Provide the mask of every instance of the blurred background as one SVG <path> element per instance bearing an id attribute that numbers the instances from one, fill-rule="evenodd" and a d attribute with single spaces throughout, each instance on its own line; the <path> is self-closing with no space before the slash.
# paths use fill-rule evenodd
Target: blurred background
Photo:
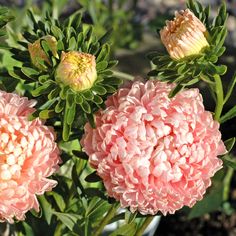
<path id="1" fill-rule="evenodd" d="M 17 40 L 22 39 L 21 31 L 29 29 L 26 11 L 29 8 L 33 9 L 38 18 L 43 17 L 47 11 L 51 12 L 54 18 L 64 19 L 77 10 L 84 12 L 84 23 L 95 25 L 95 34 L 100 36 L 109 29 L 113 27 L 113 34 L 111 39 L 112 45 L 112 57 L 119 60 L 119 64 L 117 70 L 136 76 L 145 76 L 150 69 L 150 61 L 144 56 L 151 51 L 165 51 L 159 39 L 159 29 L 163 27 L 167 19 L 172 19 L 175 11 L 185 8 L 185 0 L 44 0 L 0 0 L 0 5 L 9 7 L 13 16 L 15 16 L 15 21 L 11 22 L 8 27 L 9 31 L 8 42 L 12 46 L 16 45 Z M 236 236 L 236 176 L 234 176 L 231 185 L 230 199 L 215 212 L 209 213 L 193 219 L 188 219 L 184 211 L 180 211 L 176 214 L 172 216 L 162 217 L 160 224 L 155 235 L 162 236 L 177 236 L 181 235 L 186 236 Z M 228 72 L 223 78 L 225 88 L 227 86 L 236 69 L 236 0 L 226 1 L 229 15 L 227 24 L 228 34 L 226 41 L 227 50 L 219 62 L 228 66 Z M 236 135 L 236 118 L 221 126 L 224 141 L 225 140 Z M 214 103 L 205 88 L 204 84 L 199 83 L 199 87 L 204 97 L 206 108 L 212 111 L 214 108 Z M 2 67 L 11 68 L 16 63 L 8 52 L 4 51 L 2 54 Z M 199 0 L 204 5 L 210 4 L 212 8 L 212 17 L 217 13 L 217 7 L 223 2 L 219 0 Z M 236 102 L 236 91 L 234 91 L 231 99 L 226 105 L 224 112 L 228 111 Z"/>

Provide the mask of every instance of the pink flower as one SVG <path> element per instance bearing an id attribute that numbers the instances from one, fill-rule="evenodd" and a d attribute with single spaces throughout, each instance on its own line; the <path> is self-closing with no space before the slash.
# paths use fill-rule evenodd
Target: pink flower
<path id="1" fill-rule="evenodd" d="M 44 125 L 41 120 L 37 119 L 33 121 L 29 121 L 27 116 L 34 111 L 33 105 L 35 105 L 35 101 L 20 97 L 18 95 L 0 91 L 0 217 L 1 221 L 8 221 L 13 224 L 13 219 L 22 220 L 25 218 L 25 213 L 33 208 L 37 211 L 39 210 L 39 206 L 36 195 L 42 195 L 45 191 L 49 191 L 58 183 L 55 181 L 47 178 L 55 172 L 58 168 L 58 164 L 60 160 L 59 155 L 59 150 L 56 145 L 54 133 L 52 129 Z"/>
<path id="2" fill-rule="evenodd" d="M 143 214 L 156 214 L 159 210 L 164 214 L 173 213 L 185 205 L 191 207 L 198 201 L 202 199 L 207 187 L 211 185 L 211 178 L 222 166 L 222 161 L 216 157 L 226 152 L 219 130 L 219 124 L 213 120 L 211 113 L 204 110 L 202 99 L 198 89 L 191 89 L 180 92 L 173 98 L 167 98 L 173 85 L 154 81 L 149 81 L 145 83 L 136 82 L 130 87 L 122 88 L 106 101 L 107 108 L 96 113 L 96 129 L 92 129 L 88 122 L 85 127 L 85 134 L 81 142 L 85 151 L 89 156 L 89 161 L 92 167 L 96 169 L 98 174 L 103 180 L 108 195 L 120 201 L 122 207 L 129 207 L 132 212 L 137 210 Z"/>

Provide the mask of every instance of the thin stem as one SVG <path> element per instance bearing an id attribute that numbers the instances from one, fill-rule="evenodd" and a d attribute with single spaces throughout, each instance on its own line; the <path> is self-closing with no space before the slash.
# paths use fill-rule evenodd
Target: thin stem
<path id="1" fill-rule="evenodd" d="M 113 204 L 110 208 L 108 212 L 101 222 L 100 221 L 100 226 L 97 228 L 95 234 L 94 232 L 94 236 L 100 236 L 104 228 L 114 216 L 116 214 L 118 207 L 119 209 L 119 204 L 115 203 L 117 204 Z"/>
<path id="2" fill-rule="evenodd" d="M 126 73 L 117 71 L 113 71 L 113 75 L 119 78 L 126 80 L 134 80 L 134 76 L 130 75 Z"/>
<path id="3" fill-rule="evenodd" d="M 224 185 L 223 198 L 224 201 L 227 201 L 229 196 L 230 189 L 230 185 L 232 177 L 233 177 L 234 169 L 229 167 L 227 171 L 223 181 Z"/>
<path id="4" fill-rule="evenodd" d="M 145 220 L 141 226 L 137 231 L 135 235 L 138 236 L 142 236 L 145 230 L 154 218 L 156 216 L 147 216 Z"/>
<path id="5" fill-rule="evenodd" d="M 224 103 L 224 99 L 223 88 L 221 79 L 219 75 L 214 75 L 215 83 L 215 90 L 217 99 L 216 103 L 214 119 L 218 121 L 219 121 L 222 111 Z"/>

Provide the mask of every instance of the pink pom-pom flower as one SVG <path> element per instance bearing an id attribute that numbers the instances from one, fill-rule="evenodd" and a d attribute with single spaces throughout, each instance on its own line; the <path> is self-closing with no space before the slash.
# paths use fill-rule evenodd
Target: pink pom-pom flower
<path id="1" fill-rule="evenodd" d="M 81 142 L 85 151 L 89 156 L 89 161 L 92 167 L 96 169 L 98 174 L 102 179 L 109 196 L 113 197 L 120 202 L 122 207 L 130 207 L 131 212 L 138 211 L 143 214 L 156 214 L 159 210 L 164 214 L 173 213 L 185 205 L 191 207 L 198 201 L 202 199 L 207 187 L 211 185 L 211 178 L 222 166 L 222 162 L 217 156 L 227 152 L 221 138 L 218 122 L 214 121 L 210 112 L 205 111 L 199 89 L 190 89 L 180 92 L 173 98 L 167 97 L 174 85 L 152 81 L 145 82 L 134 82 L 131 87 L 122 88 L 116 93 L 108 98 L 105 110 L 100 110 L 96 115 L 96 129 L 92 129 L 88 122 L 85 127 L 85 133 Z"/>
<path id="2" fill-rule="evenodd" d="M 49 191 L 58 183 L 55 181 L 47 178 L 55 172 L 58 168 L 58 164 L 60 161 L 59 154 L 59 150 L 55 141 L 55 136 L 52 129 L 44 125 L 41 120 L 37 119 L 29 122 L 28 117 L 34 110 L 35 101 L 10 93 L 0 91 L 0 220 L 12 223 L 14 222 L 14 218 L 18 220 L 24 220 L 26 212 L 32 209 L 39 210 L 39 204 L 36 195 L 42 195 L 45 191 Z"/>

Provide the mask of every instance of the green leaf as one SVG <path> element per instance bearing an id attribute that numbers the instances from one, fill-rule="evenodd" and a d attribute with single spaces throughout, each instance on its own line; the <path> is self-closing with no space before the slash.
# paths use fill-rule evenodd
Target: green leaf
<path id="1" fill-rule="evenodd" d="M 199 217 L 205 214 L 210 212 L 215 211 L 221 206 L 223 199 L 223 192 L 224 188 L 223 187 L 223 183 L 219 183 L 218 186 L 215 186 L 210 193 L 204 196 L 203 200 L 200 200 L 202 201 L 196 203 L 191 210 L 188 216 L 188 219 L 192 219 L 196 217 Z"/>
<path id="2" fill-rule="evenodd" d="M 54 191 L 49 192 L 50 195 L 52 195 L 56 202 L 58 207 L 59 207 L 60 211 L 64 212 L 63 211 L 65 210 L 66 206 L 65 202 L 62 196 L 56 192 Z"/>
<path id="3" fill-rule="evenodd" d="M 95 182 L 100 182 L 101 180 L 101 179 L 97 174 L 95 170 L 94 172 L 85 177 L 85 181 L 92 183 Z"/>
<path id="4" fill-rule="evenodd" d="M 220 118 L 220 122 L 221 124 L 229 120 L 230 119 L 234 118 L 235 116 L 236 118 L 236 105 L 225 114 Z"/>
<path id="5" fill-rule="evenodd" d="M 83 100 L 82 104 L 80 104 L 82 109 L 83 109 L 83 111 L 87 113 L 91 113 L 91 108 L 89 104 L 86 100 Z"/>
<path id="6" fill-rule="evenodd" d="M 44 110 L 39 113 L 39 117 L 42 119 L 46 119 L 44 120 L 51 118 L 55 116 L 55 114 L 54 110 Z"/>
<path id="7" fill-rule="evenodd" d="M 64 224 L 72 231 L 73 231 L 73 229 L 77 223 L 77 222 L 80 217 L 74 214 L 67 213 L 53 212 L 53 214 L 57 216 L 60 221 Z"/>
<path id="8" fill-rule="evenodd" d="M 170 97 L 168 98 L 172 98 L 173 97 L 184 88 L 184 86 L 180 84 L 179 84 L 173 89 L 172 89 L 168 96 Z"/>
<path id="9" fill-rule="evenodd" d="M 97 41 L 99 41 L 101 45 L 107 42 L 111 37 L 113 31 L 112 27 L 111 29 L 107 29 L 109 30 Z"/>
<path id="10" fill-rule="evenodd" d="M 226 149 L 229 153 L 231 151 L 235 143 L 236 139 L 234 136 L 233 138 L 227 139 L 229 140 L 224 141 L 225 147 L 226 145 Z"/>
<path id="11" fill-rule="evenodd" d="M 216 68 L 215 66 L 217 74 L 222 75 L 224 75 L 225 74 L 227 70 L 227 66 L 223 65 L 219 66 L 216 66 Z"/>
<path id="12" fill-rule="evenodd" d="M 107 60 L 107 59 L 109 56 L 110 50 L 110 46 L 108 44 L 104 44 L 101 49 L 98 56 L 97 55 L 96 61 L 97 63 L 101 61 Z"/>
<path id="13" fill-rule="evenodd" d="M 88 197 L 92 197 L 96 196 L 101 198 L 102 199 L 107 200 L 107 198 L 102 191 L 96 188 L 87 188 L 84 190 L 86 194 Z"/>
<path id="14" fill-rule="evenodd" d="M 231 158 L 228 156 L 224 157 L 226 156 L 222 157 L 222 159 L 225 165 L 234 169 L 235 171 L 236 169 L 236 161 Z"/>
<path id="15" fill-rule="evenodd" d="M 22 222 L 25 232 L 25 236 L 34 236 L 35 235 L 31 226 L 25 222 Z"/>
<path id="16" fill-rule="evenodd" d="M 88 156 L 85 152 L 74 150 L 72 152 L 75 156 L 81 158 L 79 159 L 88 160 Z"/>
<path id="17" fill-rule="evenodd" d="M 38 198 L 40 202 L 41 208 L 42 206 L 43 213 L 48 224 L 49 225 L 50 225 L 52 216 L 53 214 L 53 210 L 50 203 L 49 203 L 45 197 L 46 196 L 40 195 L 42 196 L 38 196 Z"/>
<path id="18" fill-rule="evenodd" d="M 22 67 L 21 69 L 22 73 L 29 77 L 29 78 L 33 78 L 39 74 L 39 72 L 31 68 L 27 67 Z"/>
<path id="19" fill-rule="evenodd" d="M 60 113 L 64 110 L 65 104 L 65 102 L 64 101 L 60 99 L 55 107 L 55 111 L 56 113 Z"/>
<path id="20" fill-rule="evenodd" d="M 106 61 L 102 61 L 96 64 L 96 66 L 97 72 L 102 71 L 106 69 L 108 65 L 108 62 Z"/>
<path id="21" fill-rule="evenodd" d="M 105 84 L 116 85 L 121 85 L 123 82 L 123 80 L 119 78 L 113 77 L 107 77 L 109 78 L 105 78 L 104 81 Z"/>
<path id="22" fill-rule="evenodd" d="M 75 38 L 73 37 L 71 37 L 69 41 L 69 46 L 68 51 L 78 50 L 77 49 L 77 43 Z"/>
<path id="23" fill-rule="evenodd" d="M 72 125 L 73 122 L 75 117 L 76 109 L 76 104 L 74 103 L 69 109 L 67 112 L 67 115 L 66 120 L 68 125 Z"/>
<path id="24" fill-rule="evenodd" d="M 49 93 L 53 88 L 54 90 L 54 86 L 56 86 L 50 81 L 47 82 L 43 84 L 44 85 L 38 87 L 34 90 L 31 92 L 34 97 L 40 96 L 40 95 Z"/>
<path id="25" fill-rule="evenodd" d="M 84 91 L 80 94 L 84 97 L 83 98 L 89 101 L 93 100 L 94 96 L 94 94 L 90 91 L 92 90 L 87 90 L 85 91 Z"/>
<path id="26" fill-rule="evenodd" d="M 148 73 L 147 75 L 151 77 L 153 76 L 157 76 L 158 75 L 158 71 L 155 69 L 149 72 Z"/>
<path id="27" fill-rule="evenodd" d="M 63 126 L 62 137 L 64 141 L 68 141 L 70 135 L 71 129 L 71 124 L 70 126 L 67 122 L 67 112 L 65 111 L 63 123 Z"/>
<path id="28" fill-rule="evenodd" d="M 224 101 L 224 103 L 226 103 L 230 97 L 236 84 L 236 73 L 235 73 L 232 78 L 228 86 L 226 95 Z"/>
<path id="29" fill-rule="evenodd" d="M 99 85 L 96 85 L 92 87 L 92 92 L 93 90 L 96 94 L 101 95 L 105 95 L 106 93 L 107 92 L 105 88 Z"/>
<path id="30" fill-rule="evenodd" d="M 137 223 L 133 222 L 129 224 L 126 224 L 122 226 L 116 230 L 111 234 L 109 235 L 112 236 L 125 236 L 129 235 L 130 236 L 134 236 L 136 232 L 136 224 Z"/>
<path id="31" fill-rule="evenodd" d="M 79 94 L 77 94 L 75 100 L 76 103 L 78 104 L 82 104 L 83 103 L 83 99 L 81 95 Z"/>
<path id="32" fill-rule="evenodd" d="M 103 103 L 103 99 L 99 96 L 98 95 L 94 95 L 94 97 L 93 102 L 97 104 L 102 104 Z"/>

